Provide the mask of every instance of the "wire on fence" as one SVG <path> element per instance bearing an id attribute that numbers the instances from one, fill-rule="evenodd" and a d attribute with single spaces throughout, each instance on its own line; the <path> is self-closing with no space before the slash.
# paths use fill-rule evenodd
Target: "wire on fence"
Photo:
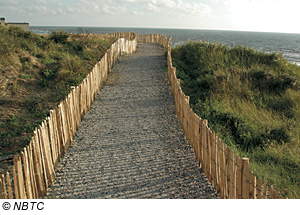
<path id="1" fill-rule="evenodd" d="M 265 197 L 269 197 L 271 191 L 276 198 L 276 192 L 273 186 L 269 189 L 266 183 L 259 185 L 248 178 L 248 173 L 244 173 L 243 167 L 237 163 L 235 159 L 229 157 L 229 153 L 232 153 L 210 129 L 207 125 L 207 120 L 203 120 L 197 116 L 200 122 L 198 131 L 199 133 L 199 142 L 194 142 L 196 138 L 191 134 L 195 131 L 193 115 L 197 115 L 189 107 L 189 97 L 185 96 L 176 77 L 176 68 L 172 66 L 171 47 L 171 38 L 168 39 L 161 35 L 147 35 L 137 36 L 133 33 L 126 33 L 122 32 L 120 33 L 105 34 L 109 37 L 128 37 L 135 40 L 134 45 L 126 45 L 122 39 L 118 41 L 125 46 L 118 50 L 114 44 L 103 57 L 95 66 L 108 72 L 110 71 L 112 63 L 117 59 L 114 54 L 115 49 L 122 55 L 126 47 L 127 51 L 134 51 L 135 48 L 129 48 L 136 46 L 136 41 L 154 43 L 158 43 L 164 46 L 168 53 L 168 72 L 169 80 L 172 85 L 172 90 L 175 100 L 176 107 L 176 112 L 182 124 L 186 136 L 192 146 L 197 149 L 196 156 L 198 156 L 199 163 L 206 173 L 213 184 L 220 190 L 223 197 L 233 197 L 244 198 L 243 193 L 231 194 L 239 188 L 237 184 L 241 184 L 244 190 L 243 182 L 254 189 L 252 195 L 254 195 L 258 192 Z M 60 159 L 71 144 L 73 136 L 78 128 L 79 124 L 81 120 L 89 109 L 95 95 L 96 90 L 93 90 L 93 85 L 97 78 L 94 74 L 94 69 L 83 81 L 79 86 L 71 90 L 78 89 L 79 93 L 75 95 L 69 94 L 64 101 L 59 104 L 53 115 L 54 126 L 61 132 L 54 131 L 54 145 L 52 142 L 50 134 L 52 131 L 48 123 L 52 116 L 43 123 L 40 129 L 45 128 L 46 134 L 44 130 L 36 131 L 36 138 L 47 138 L 41 141 L 46 141 L 46 146 L 41 143 L 37 143 L 41 154 L 42 161 L 38 164 L 40 169 L 36 173 L 35 166 L 31 166 L 33 172 L 30 177 L 36 179 L 40 177 L 42 183 L 46 186 L 53 184 L 51 164 L 55 166 L 56 161 L 54 158 Z M 20 196 L 14 191 L 19 187 L 16 184 L 19 177 L 23 178 L 23 183 L 27 183 L 24 188 L 26 197 L 28 193 L 26 186 L 31 188 L 35 186 L 40 182 L 34 180 L 29 182 L 25 181 L 23 172 L 26 167 L 23 163 L 19 168 L 17 174 L 13 167 L 13 177 L 9 178 L 7 182 L 1 178 L 1 185 L 10 184 L 16 198 Z M 1 190 L 0 196 L 12 196 L 7 189 Z M 80 104 L 76 104 L 76 110 L 70 109 L 76 100 L 80 101 Z M 243 181 L 237 181 L 237 174 L 242 175 Z M 106 75 L 102 72 L 101 81 L 105 79 Z M 54 157 L 53 153 L 58 153 Z M 226 168 L 230 165 L 230 169 Z M 212 144 L 209 140 L 212 139 Z M 47 154 L 48 151 L 51 155 Z"/>

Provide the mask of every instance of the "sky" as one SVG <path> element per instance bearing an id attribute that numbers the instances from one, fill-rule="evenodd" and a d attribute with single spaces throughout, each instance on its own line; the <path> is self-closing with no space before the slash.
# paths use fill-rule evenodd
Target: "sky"
<path id="1" fill-rule="evenodd" d="M 115 27 L 167 28 L 186 29 L 232 30 L 243 31 L 271 32 L 294 33 L 300 33 L 300 0 L 0 0 L 0 17 L 4 17 L 7 22 L 29 22 L 31 26 L 60 26 Z"/>

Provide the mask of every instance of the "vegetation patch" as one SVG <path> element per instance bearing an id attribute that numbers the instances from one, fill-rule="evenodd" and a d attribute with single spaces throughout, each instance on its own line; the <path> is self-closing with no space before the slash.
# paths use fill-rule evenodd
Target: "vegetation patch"
<path id="1" fill-rule="evenodd" d="M 49 111 L 57 106 L 60 101 L 64 99 L 69 92 L 71 86 L 78 86 L 82 81 L 100 59 L 115 40 L 115 38 L 105 38 L 99 35 L 85 34 L 69 34 L 65 32 L 52 32 L 52 34 L 46 36 L 38 35 L 28 31 L 24 31 L 20 28 L 6 27 L 1 27 L 0 30 L 0 139 L 0 156 L 13 154 L 21 149 L 28 144 L 33 134 L 34 129 L 49 115 Z"/>
<path id="2" fill-rule="evenodd" d="M 300 167 L 300 111 L 299 107 L 300 103 L 300 67 L 287 62 L 280 54 L 273 53 L 269 54 L 256 51 L 252 48 L 239 46 L 231 48 L 225 45 L 205 42 L 206 41 L 193 41 L 172 49 L 173 64 L 177 69 L 177 76 L 181 81 L 181 86 L 186 95 L 190 96 L 190 105 L 194 112 L 204 119 L 208 119 L 209 125 L 226 144 L 238 154 L 250 158 L 250 167 L 256 175 L 275 185 L 282 195 L 291 198 L 300 198 L 300 177 L 299 173 Z"/>

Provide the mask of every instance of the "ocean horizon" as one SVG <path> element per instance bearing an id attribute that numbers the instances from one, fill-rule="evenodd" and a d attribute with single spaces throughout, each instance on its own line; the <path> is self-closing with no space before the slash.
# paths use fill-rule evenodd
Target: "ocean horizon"
<path id="1" fill-rule="evenodd" d="M 300 33 L 279 32 L 271 32 L 265 31 L 267 32 L 259 31 L 252 31 L 236 30 L 218 29 L 202 29 L 176 28 L 164 28 L 156 27 L 158 28 L 144 27 L 112 27 L 86 26 L 42 26 L 36 25 L 38 26 L 30 26 L 30 28 L 79 28 L 77 29 L 84 28 L 95 28 L 120 29 L 153 29 L 172 30 L 181 30 L 204 31 L 222 31 L 237 32 L 241 32 L 260 33 L 266 33 L 285 34 L 291 34 L 300 35 Z"/>
<path id="2" fill-rule="evenodd" d="M 185 29 L 165 28 L 155 28 L 123 27 L 93 27 L 71 26 L 30 26 L 31 31 L 38 34 L 49 34 L 53 31 L 65 31 L 68 33 L 92 33 L 96 34 L 113 33 L 125 31 L 133 32 L 137 34 L 162 34 L 166 36 L 172 36 L 172 46 L 175 47 L 188 41 L 195 40 L 199 41 L 204 40 L 209 42 L 220 43 L 230 46 L 242 46 L 251 47 L 258 51 L 269 53 L 275 52 L 283 55 L 289 62 L 300 65 L 300 34 L 292 33 L 280 33 L 262 32 L 242 31 L 220 30 Z"/>

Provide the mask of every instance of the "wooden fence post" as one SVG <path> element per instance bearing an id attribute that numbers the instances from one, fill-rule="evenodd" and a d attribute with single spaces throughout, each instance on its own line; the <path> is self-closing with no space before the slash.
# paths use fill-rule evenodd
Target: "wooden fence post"
<path id="1" fill-rule="evenodd" d="M 188 124 L 187 129 L 188 127 L 187 133 L 188 131 L 187 135 L 189 143 L 189 144 L 193 149 L 193 134 L 192 136 L 193 132 L 192 134 L 193 128 L 192 112 L 192 111 L 189 105 L 186 107 L 188 107 L 187 110 L 187 126 Z"/>
<path id="2" fill-rule="evenodd" d="M 70 99 L 69 94 L 66 98 L 64 102 L 65 103 L 65 107 L 66 121 L 67 124 L 66 125 L 68 137 L 68 141 L 67 148 L 66 148 L 67 150 L 70 146 L 72 142 L 73 137 L 72 134 L 72 123 L 70 109 L 71 109 L 70 106 Z"/>
<path id="3" fill-rule="evenodd" d="M 216 157 L 215 159 L 216 153 L 215 154 L 216 150 L 215 137 L 216 136 L 214 132 L 212 132 L 214 131 L 210 132 L 211 148 L 210 146 L 211 150 L 211 183 L 215 188 L 216 186 Z"/>
<path id="4" fill-rule="evenodd" d="M 202 123 L 202 128 L 201 135 L 202 133 L 201 144 L 201 156 L 202 160 L 201 161 L 203 170 L 205 174 L 207 174 L 206 171 L 206 161 L 207 153 L 206 153 L 207 151 L 206 146 L 207 142 L 206 138 L 207 132 L 206 133 L 207 120 L 203 120 Z"/>
<path id="5" fill-rule="evenodd" d="M 33 197 L 32 192 L 33 194 L 32 189 L 30 176 L 29 167 L 27 152 L 26 148 L 25 147 L 23 152 L 21 152 L 21 156 L 23 164 L 24 177 L 25 185 L 27 196 L 28 199 L 32 199 Z"/>
<path id="6" fill-rule="evenodd" d="M 268 197 L 268 193 L 267 192 L 268 188 L 268 184 L 266 183 L 264 183 L 263 188 L 263 194 L 262 192 L 263 196 L 263 199 L 267 199 Z"/>
<path id="7" fill-rule="evenodd" d="M 14 164 L 12 168 L 13 177 L 11 178 L 13 178 L 14 192 L 15 199 L 19 199 L 20 198 L 18 185 L 17 172 L 15 162 L 14 163 Z"/>
<path id="8" fill-rule="evenodd" d="M 243 158 L 242 161 L 242 187 L 243 199 L 247 199 L 247 195 L 250 193 L 247 194 L 248 181 L 247 174 L 248 176 L 247 171 L 249 167 L 249 159 L 247 158 Z"/>
<path id="9" fill-rule="evenodd" d="M 255 177 L 252 171 L 250 173 L 250 177 L 249 181 L 250 179 L 249 185 L 250 183 L 250 189 L 249 198 L 252 199 L 256 199 L 256 175 Z"/>
<path id="10" fill-rule="evenodd" d="M 73 136 L 75 135 L 78 129 L 78 107 L 77 96 L 76 94 L 77 88 L 73 86 L 71 88 L 71 100 L 72 98 L 71 102 L 72 104 L 71 109 L 73 117 Z"/>
<path id="11" fill-rule="evenodd" d="M 224 147 L 225 163 L 224 169 L 225 173 L 225 197 L 226 199 L 229 198 L 229 193 L 230 179 L 229 162 L 229 150 L 227 145 L 225 144 L 224 143 Z"/>
<path id="12" fill-rule="evenodd" d="M 87 111 L 91 110 L 90 109 L 91 103 L 91 77 L 89 73 L 87 76 Z"/>
<path id="13" fill-rule="evenodd" d="M 225 145 L 223 141 L 221 143 L 221 165 L 222 171 L 221 169 L 222 173 L 221 172 L 222 176 L 222 198 L 226 198 L 226 185 L 227 181 L 226 172 L 226 162 L 225 149 Z"/>
<path id="14" fill-rule="evenodd" d="M 64 137 L 63 146 L 63 150 L 62 148 L 63 154 L 63 155 L 65 154 L 67 147 L 69 139 L 68 132 L 67 124 L 67 120 L 65 110 L 65 101 L 62 101 L 60 105 L 61 122 L 63 137 Z"/>
<path id="15" fill-rule="evenodd" d="M 276 199 L 277 195 L 273 185 L 272 184 L 269 190 L 269 199 Z"/>
<path id="16" fill-rule="evenodd" d="M 243 173 L 242 167 L 243 163 L 242 165 L 242 160 L 237 154 L 235 160 L 235 161 L 237 168 L 237 192 L 236 190 L 237 199 L 242 199 L 242 179 L 243 181 L 242 177 Z"/>
<path id="17" fill-rule="evenodd" d="M 80 129 L 79 128 L 80 122 L 81 124 L 80 109 L 80 87 L 78 86 L 77 85 L 75 93 L 76 103 L 76 109 L 77 119 L 76 130 Z M 100 85 L 99 86 L 100 88 Z"/>
<path id="18" fill-rule="evenodd" d="M 65 152 L 69 147 L 72 139 L 71 138 L 71 129 L 69 119 L 69 109 L 68 102 L 68 98 L 67 96 L 63 102 L 63 107 L 64 123 L 64 130 L 66 139 L 65 150 L 64 148 Z M 87 111 L 89 110 L 88 108 Z"/>
<path id="19" fill-rule="evenodd" d="M 18 197 L 21 199 L 26 199 L 26 196 L 24 184 L 24 179 L 23 175 L 21 159 L 19 155 L 15 155 L 13 158 L 14 163 L 15 173 L 14 179 L 17 179 L 13 181 L 15 182 L 15 188 L 17 188 L 18 192 Z"/>
<path id="20" fill-rule="evenodd" d="M 0 177 L 0 199 L 7 199 L 7 194 L 6 189 L 5 178 L 3 174 L 1 174 Z"/>
<path id="21" fill-rule="evenodd" d="M 62 122 L 63 124 L 62 117 L 62 111 L 61 113 L 62 107 L 61 108 L 62 103 L 61 102 L 57 107 L 56 111 L 56 115 L 57 133 L 58 155 L 59 159 L 61 159 L 64 153 L 64 149 L 65 141 L 63 127 Z"/>
<path id="22" fill-rule="evenodd" d="M 212 165 L 212 160 L 211 145 L 212 145 L 211 134 L 212 132 L 208 126 L 207 125 L 206 131 L 207 129 L 207 154 L 208 152 L 207 161 L 207 176 L 210 181 L 212 180 L 212 175 L 211 171 Z"/>
<path id="23" fill-rule="evenodd" d="M 39 142 L 39 140 L 38 133 L 37 128 L 34 132 L 33 144 L 32 145 L 33 162 L 36 175 L 35 175 L 37 183 L 38 191 L 38 197 L 43 197 L 45 194 L 45 190 L 46 186 L 44 180 L 44 171 L 43 169 L 41 152 Z"/>
<path id="24" fill-rule="evenodd" d="M 13 194 L 12 189 L 10 176 L 9 172 L 6 172 L 6 179 L 7 187 L 8 197 L 9 199 L 13 199 Z"/>
<path id="25" fill-rule="evenodd" d="M 195 113 L 195 141 L 194 139 L 195 143 L 195 148 L 194 150 L 196 158 L 198 162 L 198 166 L 199 164 L 199 149 L 200 133 L 200 119 Z"/>
<path id="26" fill-rule="evenodd" d="M 52 185 L 54 181 L 55 175 L 54 169 L 51 157 L 51 152 L 49 144 L 49 140 L 47 128 L 46 121 L 44 121 L 43 123 L 42 121 L 42 126 L 40 126 L 41 144 L 41 148 L 43 152 L 44 157 L 45 167 L 46 172 L 48 181 L 48 186 L 50 186 Z"/>
<path id="27" fill-rule="evenodd" d="M 55 145 L 56 147 L 55 142 L 56 142 L 55 139 L 54 135 L 53 124 L 51 114 L 52 116 L 52 111 L 50 111 L 50 117 L 47 117 L 46 122 L 47 129 L 46 130 L 48 131 L 49 143 L 51 155 L 51 159 L 54 167 L 55 169 L 56 163 L 56 154 L 57 156 Z"/>
<path id="28" fill-rule="evenodd" d="M 199 133 L 198 148 L 198 159 L 199 167 L 202 168 L 203 168 L 203 154 L 202 149 L 204 148 L 202 148 L 203 128 L 203 124 L 204 124 L 202 119 L 199 118 Z"/>
<path id="29" fill-rule="evenodd" d="M 259 178 L 257 178 L 257 190 L 256 188 L 257 192 L 257 199 L 262 199 L 262 180 Z"/>
<path id="30" fill-rule="evenodd" d="M 234 160 L 234 152 L 231 150 L 229 150 L 229 165 L 230 179 L 229 194 L 229 198 L 232 199 L 236 199 L 236 170 Z"/>
<path id="31" fill-rule="evenodd" d="M 74 130 L 73 115 L 74 117 L 73 113 L 72 96 L 72 95 L 73 94 L 69 93 L 66 100 L 67 112 L 68 124 L 70 140 L 69 145 L 70 146 L 72 145 Z"/>
<path id="32" fill-rule="evenodd" d="M 42 133 L 41 126 L 40 127 L 37 131 L 38 135 L 38 140 L 40 152 L 39 152 L 41 156 L 41 160 L 43 172 L 44 184 L 44 195 L 46 194 L 46 190 L 47 192 L 49 185 L 48 187 L 49 182 L 48 179 L 49 173 L 49 169 L 47 168 L 46 161 L 46 157 L 44 149 L 42 137 Z M 48 170 L 48 174 L 47 176 L 47 172 Z"/>
<path id="33" fill-rule="evenodd" d="M 32 189 L 32 195 L 34 199 L 37 199 L 38 197 L 38 193 L 37 182 L 35 177 L 36 171 L 35 171 L 33 162 L 34 162 L 32 147 L 33 141 L 31 141 L 29 145 L 26 147 L 27 151 L 29 167 L 30 175 L 30 181 Z"/>

